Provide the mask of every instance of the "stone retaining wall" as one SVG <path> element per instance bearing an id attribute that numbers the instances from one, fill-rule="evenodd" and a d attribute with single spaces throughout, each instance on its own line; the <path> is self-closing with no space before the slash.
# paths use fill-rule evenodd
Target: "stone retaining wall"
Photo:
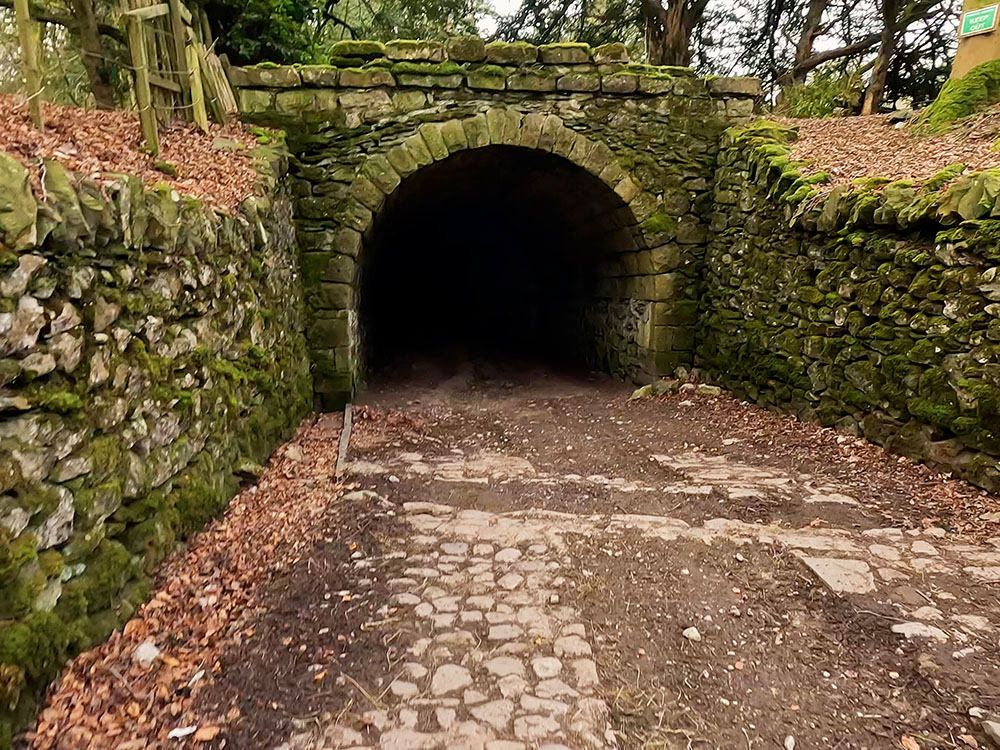
<path id="1" fill-rule="evenodd" d="M 741 396 L 855 433 L 994 491 L 1000 489 L 1000 264 L 1000 170 L 961 175 L 962 167 L 950 167 L 921 184 L 874 179 L 818 193 L 826 175 L 802 176 L 802 166 L 787 157 L 793 133 L 772 123 L 760 122 L 724 137 L 716 174 L 715 201 L 696 351 L 698 363 Z"/>
<path id="2" fill-rule="evenodd" d="M 0 153 L 0 747 L 9 747 L 11 729 L 26 721 L 40 692 L 70 656 L 106 638 L 145 598 L 152 571 L 179 539 L 201 527 L 236 491 L 241 473 L 248 477 L 308 409 L 312 396 L 303 328 L 304 316 L 289 195 L 279 181 L 287 160 L 273 150 L 253 151 L 263 177 L 259 195 L 244 202 L 237 214 L 219 213 L 166 187 L 148 190 L 138 179 L 119 175 L 100 185 L 47 160 L 43 172 L 44 201 L 31 194 L 26 170 L 12 157 Z"/>
<path id="3" fill-rule="evenodd" d="M 326 407 L 338 406 L 356 390 L 363 374 L 358 320 L 359 274 L 374 221 L 400 184 L 419 169 L 461 150 L 500 145 L 556 153 L 601 180 L 618 198 L 617 222 L 603 230 L 614 233 L 615 256 L 602 267 L 602 288 L 589 319 L 605 345 L 593 356 L 632 378 L 650 377 L 691 361 L 694 312 L 712 195 L 710 188 L 719 136 L 725 126 L 750 120 L 760 83 L 749 79 L 699 79 L 688 69 L 629 64 L 624 46 L 492 44 L 465 38 L 446 42 L 341 42 L 330 49 L 331 65 L 235 68 L 229 72 L 245 118 L 288 128 L 297 219 L 309 305 L 317 391 Z M 621 315 L 639 313 L 627 322 Z"/>

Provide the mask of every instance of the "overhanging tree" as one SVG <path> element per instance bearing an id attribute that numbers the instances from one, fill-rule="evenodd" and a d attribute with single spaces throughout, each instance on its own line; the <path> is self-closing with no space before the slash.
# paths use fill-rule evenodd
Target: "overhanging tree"
<path id="1" fill-rule="evenodd" d="M 110 22 L 110 9 L 94 0 L 69 0 L 69 7 L 63 7 L 54 3 L 48 5 L 35 3 L 31 7 L 31 17 L 38 22 L 61 26 L 69 30 L 79 50 L 82 63 L 86 71 L 96 106 L 103 109 L 115 108 L 116 99 L 113 81 L 113 69 L 116 65 L 117 51 L 112 51 L 107 42 L 111 40 L 120 44 L 124 41 L 121 31 Z M 13 7 L 13 0 L 0 0 L 0 7 Z"/>

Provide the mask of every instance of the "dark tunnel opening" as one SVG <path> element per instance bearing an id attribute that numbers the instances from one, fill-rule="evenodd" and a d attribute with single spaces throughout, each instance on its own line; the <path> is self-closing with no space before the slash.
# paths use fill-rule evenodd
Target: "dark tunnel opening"
<path id="1" fill-rule="evenodd" d="M 616 262 L 616 254 L 632 247 L 635 222 L 626 204 L 599 178 L 559 156 L 517 147 L 493 146 L 458 153 L 415 172 L 387 200 L 367 243 L 360 288 L 360 321 L 367 369 L 374 374 L 418 358 L 525 362 L 563 368 L 602 367 L 596 327 L 601 317 L 601 279 Z"/>

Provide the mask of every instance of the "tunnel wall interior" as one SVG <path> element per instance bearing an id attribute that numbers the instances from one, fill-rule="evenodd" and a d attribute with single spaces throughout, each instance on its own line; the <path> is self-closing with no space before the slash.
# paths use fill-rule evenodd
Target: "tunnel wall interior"
<path id="1" fill-rule="evenodd" d="M 550 258 L 521 258 L 550 280 L 551 293 L 542 297 L 576 319 L 561 329 L 561 341 L 571 341 L 582 327 L 589 338 L 579 353 L 594 366 L 640 382 L 692 362 L 693 338 L 716 152 L 723 129 L 751 118 L 760 83 L 747 79 L 698 79 L 689 70 L 629 64 L 624 47 L 497 45 L 466 39 L 461 45 L 434 42 L 346 45 L 328 66 L 233 68 L 230 75 L 246 119 L 286 128 L 296 202 L 296 220 L 310 315 L 309 336 L 318 405 L 333 409 L 351 398 L 364 378 L 366 355 L 380 356 L 375 332 L 404 343 L 415 308 L 389 307 L 398 319 L 396 326 L 364 299 L 369 281 L 386 280 L 392 266 L 376 261 L 388 245 L 419 247 L 425 251 L 430 243 L 420 232 L 454 235 L 496 200 L 489 173 L 463 179 L 483 199 L 478 206 L 465 194 L 446 202 L 427 199 L 419 211 L 407 183 L 420 172 L 461 152 L 510 146 L 507 156 L 527 165 L 520 149 L 577 167 L 579 178 L 568 175 L 533 207 L 519 201 L 521 221 L 531 214 L 536 238 L 562 227 L 546 245 Z M 596 191 L 575 198 L 577 189 L 596 180 L 619 200 L 617 209 Z M 563 287 L 588 275 L 596 291 L 571 295 Z M 451 246 L 450 270 L 468 265 L 457 239 Z M 518 314 L 509 305 L 492 313 L 514 322 Z M 466 251 L 474 255 L 486 242 L 465 242 Z M 415 299 L 418 295 L 409 283 L 401 289 Z M 411 197 L 395 200 L 399 189 Z"/>

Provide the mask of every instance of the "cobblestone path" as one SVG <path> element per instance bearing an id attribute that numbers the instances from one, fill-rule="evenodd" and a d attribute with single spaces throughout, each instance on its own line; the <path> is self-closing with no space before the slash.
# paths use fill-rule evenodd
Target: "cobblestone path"
<path id="1" fill-rule="evenodd" d="M 989 677 L 989 663 L 1000 650 L 1000 545 L 976 543 L 933 523 L 885 525 L 869 514 L 856 485 L 831 474 L 766 460 L 756 462 L 670 437 L 641 452 L 623 447 L 619 472 L 608 471 L 607 455 L 576 450 L 574 459 L 554 460 L 552 436 L 581 445 L 587 436 L 567 429 L 541 437 L 541 450 L 530 448 L 534 438 L 515 439 L 540 421 L 564 421 L 571 398 L 516 402 L 528 416 L 491 434 L 482 429 L 508 417 L 509 398 L 427 412 L 418 436 L 363 434 L 352 452 L 351 474 L 368 490 L 388 499 L 410 533 L 386 541 L 384 555 L 355 563 L 369 574 L 391 565 L 390 598 L 379 612 L 393 627 L 410 634 L 393 672 L 380 685 L 381 694 L 359 712 L 331 717 L 320 725 L 292 736 L 280 750 L 467 748 L 476 750 L 731 747 L 734 734 L 744 747 L 898 747 L 926 698 L 910 697 L 904 685 L 894 692 L 892 682 L 913 660 L 930 663 L 959 681 L 974 681 L 979 694 L 954 691 L 943 710 L 952 734 L 987 742 L 998 676 Z M 814 643 L 805 668 L 822 664 L 820 683 L 846 679 L 862 686 L 855 696 L 847 685 L 839 693 L 853 696 L 841 707 L 837 684 L 814 684 L 812 677 L 789 663 L 780 682 L 736 682 L 755 665 L 762 675 L 786 637 L 781 606 L 768 617 L 782 627 L 728 631 L 724 618 L 743 628 L 752 613 L 744 595 L 730 603 L 711 598 L 713 570 L 704 565 L 705 595 L 696 601 L 702 614 L 667 605 L 657 614 L 615 611 L 596 624 L 606 633 L 614 620 L 616 636 L 594 636 L 593 610 L 579 596 L 598 550 L 613 562 L 637 539 L 686 574 L 701 551 L 746 560 L 754 551 L 786 556 L 796 570 L 792 586 L 825 590 L 825 601 L 847 602 L 855 613 L 875 613 L 868 639 L 874 660 L 899 668 L 865 672 L 866 655 L 828 656 Z M 630 718 L 619 716 L 624 687 L 631 679 L 636 693 L 673 671 L 689 686 L 722 666 L 731 693 L 663 702 L 656 725 L 630 731 Z M 841 743 L 802 740 L 810 734 L 798 715 L 782 718 L 807 698 L 781 705 L 785 695 L 833 692 L 826 736 L 839 726 Z M 651 664 L 653 675 L 615 673 L 625 663 L 603 658 L 611 641 L 620 644 L 630 630 L 647 634 L 637 651 L 665 648 L 676 657 Z M 698 705 L 731 717 L 673 726 L 667 719 Z M 771 508 L 767 519 L 739 518 L 728 510 L 766 499 Z M 848 627 L 835 621 L 799 623 L 802 638 L 821 639 L 812 632 Z M 776 574 L 745 561 L 744 588 Z M 613 512 L 625 503 L 662 509 L 666 498 L 678 513 Z M 670 581 L 638 589 L 653 598 L 670 593 Z M 613 598 L 616 578 L 610 567 L 599 585 Z M 718 514 L 690 511 L 710 498 Z M 723 588 L 739 592 L 732 580 L 722 577 Z M 937 680 L 937 690 L 948 693 L 949 680 Z M 583 498 L 571 511 L 565 498 Z"/>

